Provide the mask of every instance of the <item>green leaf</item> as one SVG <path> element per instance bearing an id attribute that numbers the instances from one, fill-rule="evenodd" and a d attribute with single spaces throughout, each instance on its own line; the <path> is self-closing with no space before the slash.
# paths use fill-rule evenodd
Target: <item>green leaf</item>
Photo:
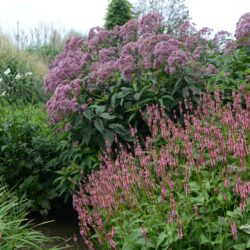
<path id="1" fill-rule="evenodd" d="M 134 84 L 132 85 L 135 92 L 137 91 L 137 84 L 136 83 L 132 83 Z"/>
<path id="2" fill-rule="evenodd" d="M 219 216 L 218 219 L 218 225 L 221 227 L 227 226 L 227 223 L 226 218 L 222 217 Z"/>
<path id="3" fill-rule="evenodd" d="M 98 115 L 104 112 L 106 107 L 103 105 L 98 105 L 100 106 L 96 106 L 96 114 Z"/>
<path id="4" fill-rule="evenodd" d="M 123 125 L 118 123 L 112 123 L 108 125 L 108 127 L 114 130 L 118 130 L 117 129 L 122 131 L 125 132 L 125 129 Z"/>
<path id="5" fill-rule="evenodd" d="M 103 136 L 106 142 L 106 139 L 110 144 L 111 146 L 113 144 L 114 140 L 114 132 L 110 130 L 106 129 L 105 130 L 103 134 Z"/>
<path id="6" fill-rule="evenodd" d="M 134 119 L 137 114 L 138 113 L 133 113 L 129 116 L 128 123 L 129 123 Z"/>
<path id="7" fill-rule="evenodd" d="M 210 243 L 210 241 L 203 233 L 201 233 L 200 238 L 200 244 L 203 245 L 207 245 L 205 244 Z"/>
<path id="8" fill-rule="evenodd" d="M 136 110 L 140 109 L 137 107 L 142 107 L 147 105 L 145 104 L 151 104 L 155 102 L 156 100 L 156 98 L 154 97 L 150 97 L 152 98 L 147 98 L 140 101 L 135 104 L 137 105 L 135 105 L 128 110 L 129 111 L 133 111 L 134 109 L 138 109 Z"/>
<path id="9" fill-rule="evenodd" d="M 92 129 L 89 127 L 88 127 L 85 129 L 84 130 L 82 138 L 82 143 L 86 145 L 88 145 L 91 138 L 92 133 Z"/>
<path id="10" fill-rule="evenodd" d="M 140 99 L 141 93 L 135 93 L 134 96 L 135 100 L 139 101 L 138 100 Z"/>
<path id="11" fill-rule="evenodd" d="M 249 248 L 250 248 L 250 239 L 249 239 L 247 244 L 246 247 Z"/>
<path id="12" fill-rule="evenodd" d="M 240 250 L 246 250 L 246 244 L 244 243 L 240 243 L 242 244 L 237 244 L 233 246 L 233 249 Z"/>
<path id="13" fill-rule="evenodd" d="M 114 110 L 117 106 L 116 103 L 117 94 L 113 94 L 115 95 L 112 95 L 111 100 L 111 105 Z"/>
<path id="14" fill-rule="evenodd" d="M 92 113 L 88 108 L 87 110 L 83 112 L 83 114 L 90 122 L 92 119 Z"/>
<path id="15" fill-rule="evenodd" d="M 121 92 L 117 93 L 117 98 L 120 99 L 121 99 L 125 97 L 131 93 L 132 92 Z"/>
<path id="16" fill-rule="evenodd" d="M 116 118 L 115 116 L 112 116 L 108 113 L 106 112 L 99 115 L 99 117 L 101 117 L 105 119 L 110 120 Z"/>
<path id="17" fill-rule="evenodd" d="M 188 88 L 183 88 L 182 90 L 182 94 L 184 98 L 186 98 L 188 94 Z"/>
<path id="18" fill-rule="evenodd" d="M 184 80 L 189 84 L 193 84 L 196 82 L 191 78 L 186 76 L 185 78 L 184 76 Z"/>
<path id="19" fill-rule="evenodd" d="M 169 226 L 169 230 L 167 232 L 168 236 L 167 240 L 168 238 L 168 242 L 170 245 L 175 242 L 178 241 L 178 234 L 172 231 L 172 230 Z"/>
<path id="20" fill-rule="evenodd" d="M 167 239 L 167 234 L 166 236 L 165 232 L 162 232 L 158 237 L 157 241 L 156 250 L 160 247 L 163 242 Z"/>
<path id="21" fill-rule="evenodd" d="M 174 95 L 180 87 L 181 85 L 182 78 L 181 80 L 181 78 L 177 80 L 174 87 L 172 92 L 171 95 L 174 96 Z"/>
<path id="22" fill-rule="evenodd" d="M 9 145 L 4 145 L 0 148 L 2 149 L 0 150 L 4 152 L 6 148 L 7 150 L 8 146 Z"/>
<path id="23" fill-rule="evenodd" d="M 125 239 L 125 241 L 122 247 L 122 250 L 132 250 L 136 249 L 135 242 L 133 241 L 129 241 Z"/>
<path id="24" fill-rule="evenodd" d="M 234 219 L 236 219 L 242 216 L 242 213 L 239 207 L 237 207 L 233 212 L 231 211 L 227 211 L 226 215 L 227 213 L 227 217 L 228 216 Z"/>
<path id="25" fill-rule="evenodd" d="M 104 127 L 103 123 L 101 119 L 98 119 L 94 121 L 94 125 L 97 130 L 101 133 L 105 132 L 104 131 Z"/>
<path id="26" fill-rule="evenodd" d="M 172 96 L 168 95 L 164 95 L 160 98 L 167 99 L 172 101 L 176 101 L 175 100 Z"/>
<path id="27" fill-rule="evenodd" d="M 142 249 L 155 249 L 155 244 L 148 238 L 147 238 L 145 243 L 145 240 L 142 236 L 141 239 L 140 237 L 137 241 L 136 239 L 136 244 L 140 246 L 141 247 L 145 247 Z"/>

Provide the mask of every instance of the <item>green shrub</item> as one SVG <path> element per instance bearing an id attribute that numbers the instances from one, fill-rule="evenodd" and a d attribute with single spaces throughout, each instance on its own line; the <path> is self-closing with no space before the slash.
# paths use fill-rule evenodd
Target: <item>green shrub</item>
<path id="1" fill-rule="evenodd" d="M 40 211 L 41 214 L 46 215 L 51 206 L 51 202 L 57 195 L 53 182 L 56 176 L 55 172 L 61 167 L 60 163 L 57 159 L 57 137 L 48 125 L 47 115 L 42 105 L 32 106 L 31 105 L 23 106 L 8 105 L 2 103 L 0 110 L 0 175 L 4 177 L 8 184 L 16 189 L 18 194 L 22 196 L 25 192 L 27 194 L 27 198 L 33 211 Z"/>

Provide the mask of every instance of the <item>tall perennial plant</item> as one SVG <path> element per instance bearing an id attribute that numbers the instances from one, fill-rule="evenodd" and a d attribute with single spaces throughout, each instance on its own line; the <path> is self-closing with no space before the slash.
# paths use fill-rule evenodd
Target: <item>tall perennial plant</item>
<path id="1" fill-rule="evenodd" d="M 74 197 L 74 206 L 78 213 L 79 217 L 80 232 L 89 249 L 158 249 L 249 249 L 250 241 L 247 231 L 240 230 L 250 225 L 250 143 L 250 96 L 242 93 L 233 93 L 233 104 L 221 105 L 222 96 L 216 91 L 214 100 L 210 94 L 201 94 L 201 105 L 196 110 L 186 101 L 180 111 L 184 113 L 184 125 L 172 121 L 166 114 L 163 107 L 157 105 L 147 106 L 146 120 L 151 132 L 152 136 L 146 138 L 142 146 L 139 141 L 135 128 L 131 128 L 131 134 L 134 139 L 132 152 L 127 150 L 121 144 L 114 160 L 111 149 L 107 148 L 107 154 L 103 156 L 100 170 L 91 174 L 83 183 L 79 191 Z"/>

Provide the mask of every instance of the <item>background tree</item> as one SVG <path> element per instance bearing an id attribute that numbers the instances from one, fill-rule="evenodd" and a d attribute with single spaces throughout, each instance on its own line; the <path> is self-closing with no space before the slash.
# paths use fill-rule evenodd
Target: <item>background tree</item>
<path id="1" fill-rule="evenodd" d="M 132 18 L 132 9 L 133 7 L 131 3 L 127 0 L 111 0 L 111 1 L 109 4 L 107 12 L 105 19 L 105 28 L 110 30 L 111 29 L 115 26 L 118 25 L 122 25 Z"/>
<path id="2" fill-rule="evenodd" d="M 185 0 L 137 0 L 137 2 L 135 6 L 135 12 L 138 16 L 139 17 L 143 16 L 151 12 L 155 12 L 159 13 L 164 17 L 166 28 L 166 32 L 169 33 L 173 33 L 177 30 L 181 23 L 182 23 L 190 19 L 189 15 L 189 11 L 185 3 Z"/>

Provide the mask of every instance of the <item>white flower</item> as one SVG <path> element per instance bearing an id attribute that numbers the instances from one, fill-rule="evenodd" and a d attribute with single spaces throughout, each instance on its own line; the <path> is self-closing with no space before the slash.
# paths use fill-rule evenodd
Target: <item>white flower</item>
<path id="1" fill-rule="evenodd" d="M 29 72 L 25 73 L 25 76 L 31 76 L 32 74 L 32 72 Z"/>
<path id="2" fill-rule="evenodd" d="M 4 81 L 2 80 L 4 79 L 0 78 L 0 82 Z"/>
<path id="3" fill-rule="evenodd" d="M 6 75 L 10 75 L 8 74 L 11 73 L 11 71 L 9 67 L 6 71 L 4 71 L 5 76 Z"/>
<path id="4" fill-rule="evenodd" d="M 17 78 L 17 80 L 22 78 L 22 75 L 18 73 L 15 77 L 16 80 Z"/>
<path id="5" fill-rule="evenodd" d="M 2 92 L 0 96 L 5 96 L 6 95 L 6 91 Z"/>

